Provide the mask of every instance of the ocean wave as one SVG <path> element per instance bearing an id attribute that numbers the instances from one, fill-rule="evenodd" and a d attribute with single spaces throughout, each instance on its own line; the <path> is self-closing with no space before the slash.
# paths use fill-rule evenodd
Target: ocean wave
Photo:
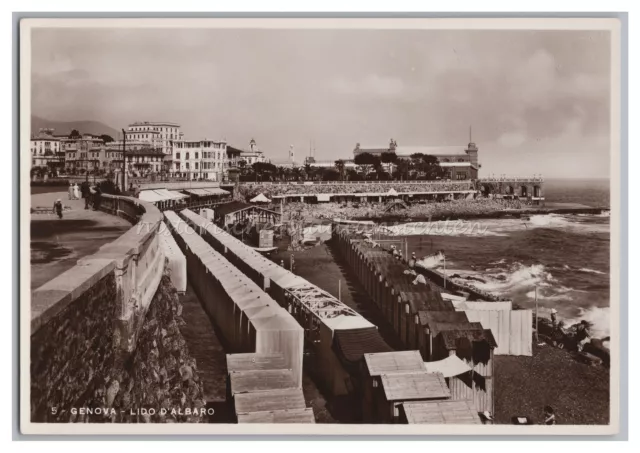
<path id="1" fill-rule="evenodd" d="M 439 267 L 442 262 L 443 262 L 445 257 L 443 253 L 439 253 L 434 255 L 429 256 L 417 261 L 416 264 L 421 267 L 428 269 L 433 269 Z"/>
<path id="2" fill-rule="evenodd" d="M 591 333 L 593 338 L 602 338 L 610 335 L 610 307 L 597 307 L 593 306 L 588 308 L 580 308 L 578 315 L 574 318 L 564 319 L 565 323 L 570 326 L 583 320 L 587 321 L 592 324 Z"/>
<path id="3" fill-rule="evenodd" d="M 571 296 L 565 293 L 561 293 L 546 295 L 541 291 L 538 291 L 537 297 L 539 300 L 554 301 L 570 301 L 574 299 Z M 531 299 L 535 299 L 536 298 L 535 290 L 530 291 L 525 295 Z"/>
<path id="4" fill-rule="evenodd" d="M 421 235 L 444 236 L 461 236 L 472 237 L 495 236 L 507 236 L 506 232 L 501 232 L 496 228 L 492 228 L 492 224 L 484 221 L 480 221 L 444 220 L 446 221 L 426 222 L 413 222 L 382 227 L 386 234 L 394 236 L 410 236 Z"/>
<path id="5" fill-rule="evenodd" d="M 552 274 L 541 264 L 529 265 L 529 266 L 518 263 L 511 265 L 509 270 L 493 274 L 483 274 L 478 275 L 485 281 L 476 281 L 470 282 L 473 286 L 481 290 L 500 294 L 509 293 L 519 289 L 530 288 L 535 286 L 544 287 L 550 286 L 556 281 Z M 479 274 L 472 272 L 465 272 L 465 276 L 474 276 Z M 460 281 L 467 281 L 461 277 Z"/>
<path id="6" fill-rule="evenodd" d="M 596 270 L 587 268 L 581 268 L 577 270 L 585 273 L 590 273 L 602 275 L 606 275 L 606 273 L 601 271 Z"/>

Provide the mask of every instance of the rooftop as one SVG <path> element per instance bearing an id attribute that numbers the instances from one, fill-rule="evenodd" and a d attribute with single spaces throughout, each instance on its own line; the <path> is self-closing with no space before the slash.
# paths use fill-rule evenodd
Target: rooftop
<path id="1" fill-rule="evenodd" d="M 474 406 L 473 402 L 468 400 L 460 400 L 458 401 L 432 401 L 410 402 L 403 403 L 402 405 L 408 424 L 482 424 L 477 411 Z"/>
<path id="2" fill-rule="evenodd" d="M 387 401 L 417 400 L 426 399 L 445 399 L 451 396 L 450 391 L 443 375 L 439 373 L 415 372 L 416 373 L 393 374 L 385 374 L 381 375 L 382 384 Z"/>
<path id="3" fill-rule="evenodd" d="M 265 391 L 274 390 L 293 389 L 297 388 L 292 370 L 288 369 L 268 369 L 264 370 L 234 371 L 230 373 L 231 393 L 233 395 L 240 393 L 244 393 Z"/>
<path id="4" fill-rule="evenodd" d="M 180 127 L 180 125 L 176 123 L 168 122 L 141 122 L 137 121 L 128 125 L 130 126 L 128 127 L 137 126 L 163 126 L 176 127 Z"/>
<path id="5" fill-rule="evenodd" d="M 284 410 L 301 410 L 306 409 L 305 400 L 301 389 L 289 389 L 264 391 L 251 393 L 237 394 L 234 396 L 236 412 L 238 415 L 269 411 Z"/>
<path id="6" fill-rule="evenodd" d="M 370 376 L 379 376 L 385 374 L 391 374 L 426 371 L 425 365 L 419 351 L 395 351 L 391 352 L 387 352 L 368 354 L 364 355 Z"/>

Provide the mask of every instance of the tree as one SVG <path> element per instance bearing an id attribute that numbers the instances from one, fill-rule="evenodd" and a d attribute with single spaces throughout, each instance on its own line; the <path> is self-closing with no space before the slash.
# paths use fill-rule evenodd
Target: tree
<path id="1" fill-rule="evenodd" d="M 276 166 L 270 163 L 264 162 L 255 162 L 252 166 L 253 171 L 257 175 L 260 180 L 264 180 L 265 177 L 270 178 L 276 173 Z"/>
<path id="2" fill-rule="evenodd" d="M 375 168 L 380 165 L 380 160 L 378 156 L 375 156 L 369 153 L 362 153 L 355 156 L 354 160 L 355 164 L 359 166 L 362 170 L 366 179 L 367 174 L 368 175 L 372 168 Z"/>
<path id="3" fill-rule="evenodd" d="M 239 161 L 238 162 L 238 166 L 240 170 L 241 175 L 244 175 L 246 171 L 246 162 L 245 160 L 241 160 Z"/>
<path id="4" fill-rule="evenodd" d="M 324 168 L 322 172 L 322 180 L 325 181 L 336 181 L 340 178 L 340 174 L 339 173 L 336 169 L 330 168 Z"/>
<path id="5" fill-rule="evenodd" d="M 69 137 L 71 139 L 77 139 L 81 138 L 81 135 L 78 130 L 74 129 L 73 129 L 70 134 Z"/>
<path id="6" fill-rule="evenodd" d="M 113 142 L 114 140 L 111 136 L 106 134 L 102 134 L 101 136 L 100 134 L 100 139 L 102 139 L 104 143 L 106 143 Z"/>
<path id="7" fill-rule="evenodd" d="M 396 163 L 396 170 L 394 173 L 394 177 L 401 180 L 403 179 L 407 179 L 408 177 L 409 172 L 410 164 L 409 160 L 405 159 L 398 159 Z"/>
<path id="8" fill-rule="evenodd" d="M 427 180 L 433 180 L 442 178 L 446 175 L 446 170 L 440 166 L 438 159 L 434 156 L 430 155 L 423 155 L 422 160 L 422 170 L 424 173 Z"/>
<path id="9" fill-rule="evenodd" d="M 340 180 L 344 180 L 345 170 L 345 164 L 343 160 L 339 159 L 334 162 L 334 164 L 335 168 L 339 174 Z"/>

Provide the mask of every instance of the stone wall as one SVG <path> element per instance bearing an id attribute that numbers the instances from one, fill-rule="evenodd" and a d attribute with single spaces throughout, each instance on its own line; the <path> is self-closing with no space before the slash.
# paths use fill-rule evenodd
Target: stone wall
<path id="1" fill-rule="evenodd" d="M 109 274 L 34 335 L 31 340 L 32 353 L 31 374 L 38 377 L 31 379 L 32 422 L 86 422 L 97 423 L 200 422 L 207 419 L 202 384 L 195 361 L 190 354 L 179 328 L 184 322 L 181 317 L 182 307 L 167 274 L 164 275 L 147 312 L 138 337 L 135 351 L 131 354 L 123 354 L 121 349 L 114 347 L 114 332 L 112 320 L 116 309 L 114 302 L 115 284 L 113 274 Z"/>
<path id="2" fill-rule="evenodd" d="M 96 380 L 108 374 L 114 363 L 113 329 L 116 312 L 115 296 L 116 290 L 114 274 L 110 273 L 105 276 L 50 321 L 31 336 L 31 419 L 36 422 L 69 421 L 71 405 L 83 406 Z"/>
<path id="3" fill-rule="evenodd" d="M 204 409 L 203 393 L 194 360 L 190 357 L 179 329 L 181 308 L 168 276 L 164 274 L 165 258 L 158 241 L 158 231 L 163 215 L 152 205 L 135 199 L 104 195 L 102 210 L 128 219 L 136 225 L 116 240 L 100 248 L 96 254 L 80 259 L 77 265 L 31 292 L 31 363 L 30 367 L 31 417 L 32 422 L 160 422 L 164 421 L 195 422 L 202 420 L 199 409 Z M 196 408 L 199 415 L 192 415 Z"/>

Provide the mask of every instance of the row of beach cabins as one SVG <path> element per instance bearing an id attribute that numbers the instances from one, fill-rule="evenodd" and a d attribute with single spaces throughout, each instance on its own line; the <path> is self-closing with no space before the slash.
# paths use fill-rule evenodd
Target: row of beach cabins
<path id="1" fill-rule="evenodd" d="M 489 332 L 461 319 L 452 306 L 434 294 L 419 295 L 425 291 L 392 283 L 386 295 L 372 298 L 394 322 L 409 351 L 394 351 L 380 336 L 377 327 L 327 292 L 273 262 L 213 224 L 207 218 L 187 209 L 180 212 L 165 211 L 165 219 L 171 235 L 162 241 L 175 241 L 174 251 L 179 249 L 184 257 L 168 253 L 170 263 L 179 267 L 181 258 L 186 264 L 187 273 L 172 272 L 172 278 L 180 279 L 187 275 L 207 313 L 214 322 L 229 346 L 228 365 L 228 398 L 233 401 L 237 423 L 314 423 L 314 413 L 306 405 L 302 389 L 303 357 L 306 345 L 317 382 L 330 396 L 354 396 L 361 406 L 362 421 L 366 423 L 451 424 L 479 424 L 484 421 L 480 413 L 493 411 L 491 377 L 493 350 L 496 345 Z M 406 302 L 428 310 L 426 317 L 408 318 L 403 314 Z M 452 330 L 446 326 L 456 321 L 458 329 Z M 175 286 L 184 286 L 184 282 L 176 281 Z"/>

